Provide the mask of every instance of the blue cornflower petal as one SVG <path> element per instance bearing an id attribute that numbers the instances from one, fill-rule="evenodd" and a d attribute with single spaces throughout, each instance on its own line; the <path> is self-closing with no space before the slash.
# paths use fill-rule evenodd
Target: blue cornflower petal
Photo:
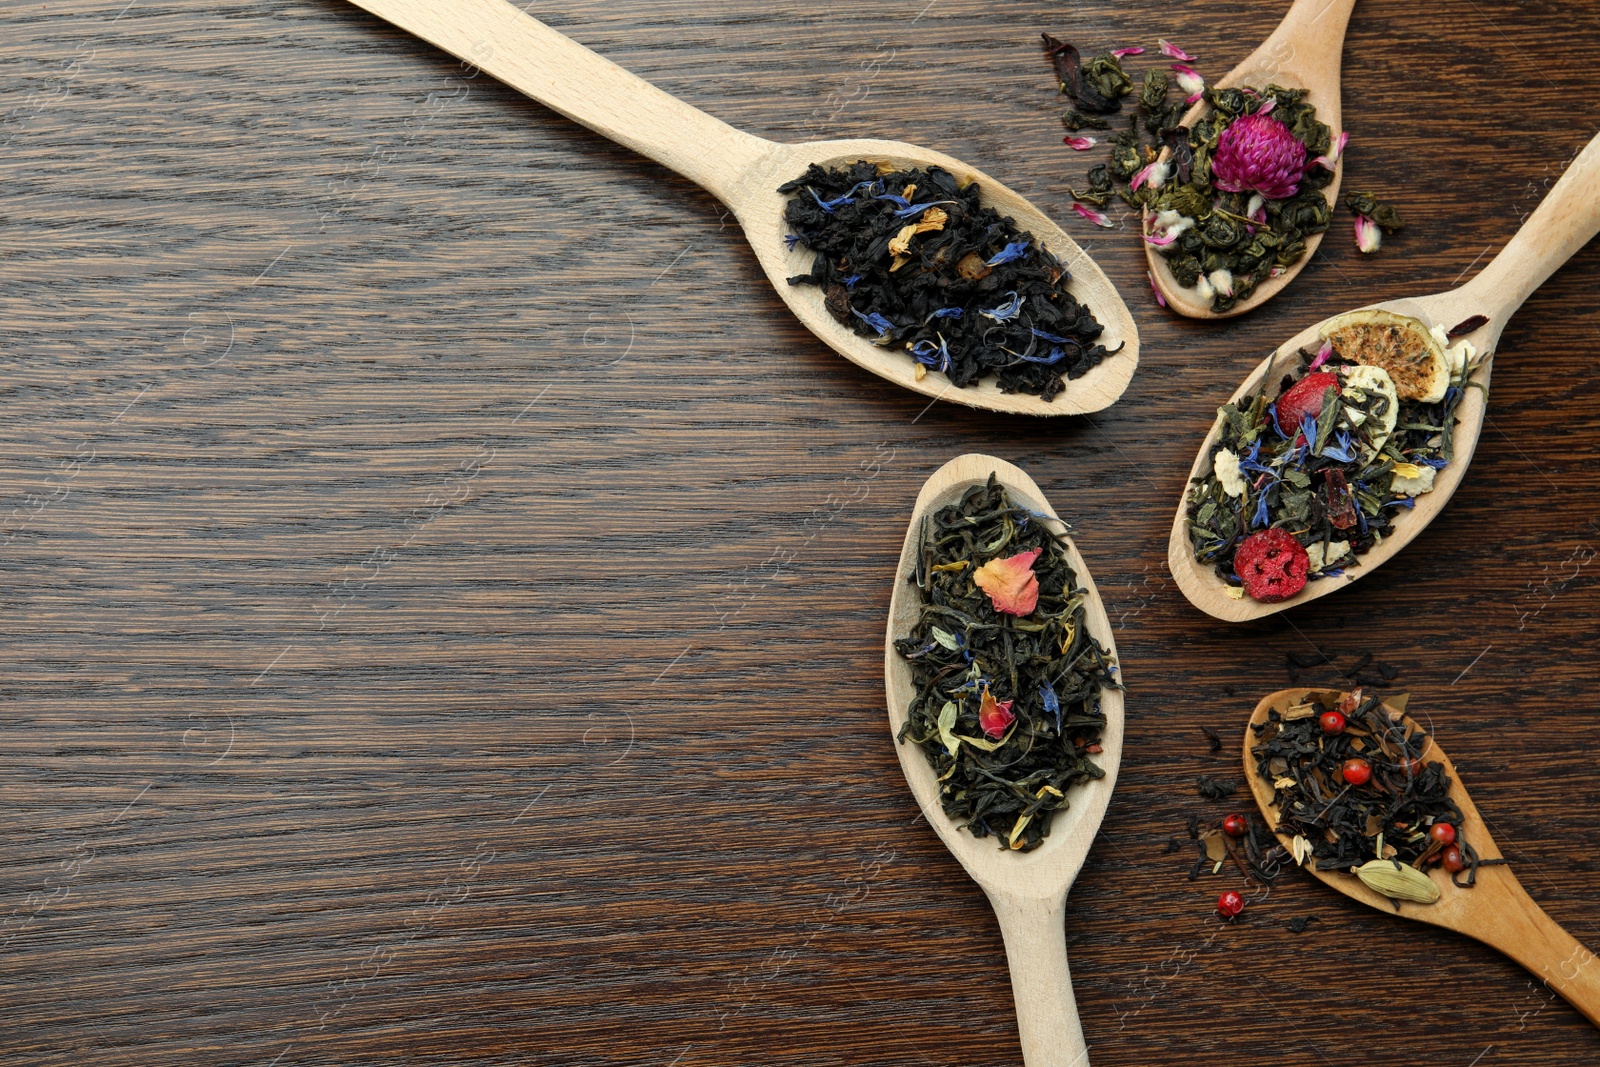
<path id="1" fill-rule="evenodd" d="M 1053 347 L 1047 356 L 1040 356 L 1018 355 L 1020 360 L 1032 363 L 1047 365 L 1054 365 L 1067 355 L 1067 350 L 1059 347 Z"/>
<path id="2" fill-rule="evenodd" d="M 874 197 L 874 199 L 891 201 L 903 209 L 910 206 L 910 201 L 904 197 L 892 194 L 881 194 Z"/>
<path id="3" fill-rule="evenodd" d="M 996 321 L 1007 321 L 1017 316 L 1022 306 L 1022 299 L 1018 292 L 1010 291 L 1008 295 L 1011 299 L 1006 303 L 991 310 L 980 311 L 981 315 Z"/>
<path id="4" fill-rule="evenodd" d="M 941 338 L 937 344 L 931 340 L 925 339 L 912 346 L 910 352 L 918 362 L 924 365 L 942 371 L 948 371 L 950 366 L 950 358 L 946 342 Z"/>
<path id="5" fill-rule="evenodd" d="M 1416 502 L 1414 498 L 1405 497 L 1386 502 L 1384 506 L 1394 506 L 1410 508 L 1414 508 Z"/>
<path id="6" fill-rule="evenodd" d="M 1264 488 L 1257 498 L 1257 505 L 1252 520 L 1252 526 L 1265 527 L 1269 524 L 1269 519 L 1266 488 Z"/>
<path id="7" fill-rule="evenodd" d="M 1029 240 L 1025 239 L 1021 241 L 1010 242 L 998 253 L 986 261 L 986 266 L 996 266 L 1022 258 L 1030 244 Z"/>
<path id="8" fill-rule="evenodd" d="M 936 309 L 930 316 L 931 319 L 942 319 L 946 318 L 959 319 L 963 316 L 964 310 L 959 307 L 947 307 Z"/>
<path id="9" fill-rule="evenodd" d="M 1442 469 L 1447 466 L 1449 461 L 1442 458 L 1427 458 L 1416 460 L 1417 463 L 1431 467 L 1436 470 Z"/>
<path id="10" fill-rule="evenodd" d="M 1276 404 L 1275 402 L 1268 405 L 1266 412 L 1266 425 L 1272 429 L 1281 437 L 1286 437 L 1278 427 L 1278 423 L 1276 411 Z"/>
<path id="11" fill-rule="evenodd" d="M 793 250 L 802 239 L 799 235 L 790 233 L 784 235 L 784 240 L 789 250 Z"/>
<path id="12" fill-rule="evenodd" d="M 895 211 L 895 217 L 905 219 L 920 213 L 932 206 L 955 203 L 955 201 L 935 201 L 919 204 L 913 204 L 901 208 Z M 887 197 L 880 197 L 886 200 Z M 902 198 L 893 198 L 898 200 Z"/>
<path id="13" fill-rule="evenodd" d="M 807 189 L 825 213 L 833 214 L 836 207 L 852 201 L 856 192 L 864 188 L 871 188 L 876 186 L 876 181 L 865 181 L 857 184 L 844 194 L 839 197 L 829 201 L 823 201 L 809 185 Z"/>
<path id="14" fill-rule="evenodd" d="M 1344 568 L 1335 568 L 1330 570 L 1326 570 L 1320 573 L 1324 577 L 1335 577 L 1342 576 L 1344 572 Z"/>
<path id="15" fill-rule="evenodd" d="M 1080 343 L 1070 338 L 1057 335 L 1030 326 L 1030 331 L 1033 336 L 1047 341 L 1059 344 L 1072 344 L 1076 345 Z"/>
<path id="16" fill-rule="evenodd" d="M 864 314 L 852 308 L 852 314 L 859 318 L 870 327 L 878 332 L 881 336 L 885 335 L 894 328 L 894 324 L 882 315 L 876 312 Z"/>
<path id="17" fill-rule="evenodd" d="M 853 289 L 854 285 L 858 283 L 862 279 L 863 275 L 859 274 L 855 274 L 842 279 L 842 284 L 848 289 Z"/>
<path id="18" fill-rule="evenodd" d="M 1062 713 L 1059 699 L 1052 686 L 1048 682 L 1040 686 L 1039 691 L 1046 713 L 1055 715 L 1056 725 L 1059 734 L 1062 726 Z"/>

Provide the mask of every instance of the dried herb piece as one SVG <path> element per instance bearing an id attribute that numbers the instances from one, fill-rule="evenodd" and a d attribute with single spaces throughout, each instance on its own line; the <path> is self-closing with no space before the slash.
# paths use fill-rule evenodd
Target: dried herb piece
<path id="1" fill-rule="evenodd" d="M 1046 33 L 1041 35 L 1045 53 L 1054 66 L 1062 92 L 1071 96 L 1084 113 L 1106 114 L 1119 110 L 1121 97 L 1131 90 L 1132 84 L 1122 70 L 1119 57 L 1110 53 L 1098 54 L 1088 65 L 1083 64 L 1078 48 Z"/>
<path id="2" fill-rule="evenodd" d="M 1107 130 L 1111 128 L 1111 123 L 1102 118 L 1084 115 L 1075 108 L 1068 108 L 1063 114 L 1062 123 L 1070 132 L 1076 132 L 1084 129 Z"/>
<path id="3" fill-rule="evenodd" d="M 1209 776 L 1202 775 L 1197 778 L 1197 789 L 1200 795 L 1207 799 L 1217 800 L 1226 799 L 1234 795 L 1238 790 L 1240 783 L 1236 780 L 1221 779 Z"/>
<path id="4" fill-rule="evenodd" d="M 1067 560 L 1065 533 L 1056 533 L 1028 509 L 1018 506 L 993 476 L 924 519 L 913 582 L 923 594 L 923 607 L 910 633 L 894 641 L 895 650 L 911 664 L 915 693 L 898 740 L 919 744 L 939 778 L 943 811 L 979 837 L 998 836 L 1004 847 L 1024 851 L 1037 847 L 1048 834 L 1052 814 L 1069 806 L 1071 785 L 1105 775 L 1093 759 L 1106 720 L 1099 702 L 1104 691 L 1118 688 L 1115 662 L 1089 631 L 1084 604 L 1086 597 Z M 973 575 L 992 561 L 1031 553 L 1038 587 L 1036 607 L 1022 616 L 997 611 Z"/>
<path id="5" fill-rule="evenodd" d="M 1214 753 L 1220 752 L 1222 748 L 1222 740 L 1218 731 L 1214 728 L 1207 726 L 1202 726 L 1201 729 L 1207 738 L 1209 746 L 1209 752 Z"/>
<path id="6" fill-rule="evenodd" d="M 1302 933 L 1306 930 L 1310 923 L 1320 921 L 1319 917 L 1313 916 L 1297 916 L 1289 919 L 1286 923 L 1286 927 L 1293 933 L 1297 934 Z"/>
<path id="7" fill-rule="evenodd" d="M 1396 207 L 1379 199 L 1370 192 L 1350 192 L 1344 198 L 1345 206 L 1355 213 L 1369 219 L 1378 226 L 1387 234 L 1393 234 L 1405 228 Z"/>
<path id="8" fill-rule="evenodd" d="M 992 373 L 1002 391 L 1035 394 L 1048 401 L 1065 390 L 1065 380 L 1081 377 L 1113 352 L 1098 342 L 1104 327 L 1068 290 L 1070 275 L 1056 257 L 1008 218 L 981 204 L 978 184 L 961 185 L 942 168 L 893 171 L 863 160 L 847 167 L 825 169 L 816 165 L 778 189 L 791 197 L 785 210 L 792 244 L 815 252 L 811 271 L 788 279 L 790 284 L 821 286 L 827 310 L 840 322 L 880 345 L 906 349 L 922 373 L 940 371 L 960 388 Z"/>
<path id="9" fill-rule="evenodd" d="M 1469 317 L 1447 331 L 1447 338 L 1452 339 L 1472 333 L 1484 326 L 1489 320 L 1486 315 L 1479 314 Z"/>

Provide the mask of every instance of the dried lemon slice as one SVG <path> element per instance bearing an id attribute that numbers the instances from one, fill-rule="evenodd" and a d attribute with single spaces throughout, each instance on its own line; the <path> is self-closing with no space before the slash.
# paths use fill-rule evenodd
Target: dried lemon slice
<path id="1" fill-rule="evenodd" d="M 1383 369 L 1393 381 L 1398 398 L 1433 403 L 1442 400 L 1450 384 L 1450 366 L 1444 350 L 1425 323 L 1418 319 L 1389 312 L 1372 310 L 1346 313 L 1327 321 L 1321 331 L 1322 338 L 1331 342 L 1336 353 L 1344 360 Z"/>

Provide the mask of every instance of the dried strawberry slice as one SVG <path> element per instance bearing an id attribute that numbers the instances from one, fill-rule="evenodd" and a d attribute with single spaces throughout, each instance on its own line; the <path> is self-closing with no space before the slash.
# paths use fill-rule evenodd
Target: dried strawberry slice
<path id="1" fill-rule="evenodd" d="M 1278 398 L 1276 406 L 1276 420 L 1278 428 L 1285 437 L 1296 435 L 1307 415 L 1315 419 L 1320 416 L 1329 390 L 1338 396 L 1339 388 L 1338 374 L 1330 372 L 1317 372 L 1308 375 L 1293 385 Z"/>
<path id="2" fill-rule="evenodd" d="M 1235 571 L 1243 581 L 1246 593 L 1255 600 L 1266 603 L 1280 602 L 1293 596 L 1306 586 L 1309 564 L 1306 549 L 1288 532 L 1276 527 L 1256 532 L 1244 540 L 1235 553 Z"/>

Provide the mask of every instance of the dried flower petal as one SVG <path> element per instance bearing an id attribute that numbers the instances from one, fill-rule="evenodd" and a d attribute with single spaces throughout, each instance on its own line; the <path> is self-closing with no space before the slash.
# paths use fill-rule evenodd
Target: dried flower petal
<path id="1" fill-rule="evenodd" d="M 1198 56 L 1189 53 L 1164 39 L 1159 39 L 1158 43 L 1161 54 L 1170 58 L 1190 62 L 1197 60 Z"/>
<path id="2" fill-rule="evenodd" d="M 1308 372 L 1315 372 L 1330 358 L 1334 351 L 1333 345 L 1331 341 L 1325 340 L 1313 361 L 1308 368 Z"/>
<path id="3" fill-rule="evenodd" d="M 1349 132 L 1341 132 L 1330 151 L 1326 154 L 1313 158 L 1308 166 L 1320 166 L 1327 170 L 1332 171 L 1340 158 L 1349 140 Z"/>
<path id="4" fill-rule="evenodd" d="M 1171 165 L 1157 160 L 1151 162 L 1134 174 L 1130 182 L 1130 189 L 1135 191 L 1147 184 L 1152 189 L 1161 189 L 1171 174 Z"/>
<path id="5" fill-rule="evenodd" d="M 1098 143 L 1097 139 L 1091 136 L 1078 136 L 1068 135 L 1063 138 L 1063 143 L 1077 151 L 1084 151 L 1093 147 Z"/>
<path id="6" fill-rule="evenodd" d="M 1168 306 L 1166 299 L 1154 278 L 1152 272 L 1147 271 L 1147 277 L 1157 302 L 1160 307 L 1165 308 Z"/>
<path id="7" fill-rule="evenodd" d="M 1038 581 L 1032 566 L 1039 554 L 1039 549 L 1031 549 L 1003 559 L 998 558 L 991 560 L 974 572 L 973 579 L 976 585 L 989 595 L 992 605 L 997 612 L 1019 616 L 1026 616 L 1036 608 L 1039 592 Z"/>
<path id="8" fill-rule="evenodd" d="M 1186 103 L 1193 103 L 1197 101 L 1204 90 L 1206 84 L 1204 79 L 1194 68 L 1181 64 L 1172 64 L 1171 68 L 1176 74 L 1176 82 L 1180 90 L 1187 95 Z"/>
<path id="9" fill-rule="evenodd" d="M 998 739 L 1003 735 L 1006 729 L 1016 718 L 1011 710 L 1014 700 L 997 701 L 986 685 L 982 692 L 979 713 L 979 723 L 985 735 L 991 739 Z"/>
<path id="10" fill-rule="evenodd" d="M 1119 59 L 1126 56 L 1143 54 L 1147 50 L 1142 47 L 1129 47 L 1112 50 L 1111 54 Z"/>
<path id="11" fill-rule="evenodd" d="M 1373 221 L 1362 215 L 1356 215 L 1354 222 L 1354 229 L 1355 241 L 1359 251 L 1366 254 L 1375 253 L 1382 245 L 1382 232 L 1379 226 Z"/>
<path id="12" fill-rule="evenodd" d="M 1075 202 L 1072 206 L 1074 211 L 1083 218 L 1099 226 L 1106 228 L 1114 228 L 1115 224 L 1108 216 L 1079 202 Z"/>

